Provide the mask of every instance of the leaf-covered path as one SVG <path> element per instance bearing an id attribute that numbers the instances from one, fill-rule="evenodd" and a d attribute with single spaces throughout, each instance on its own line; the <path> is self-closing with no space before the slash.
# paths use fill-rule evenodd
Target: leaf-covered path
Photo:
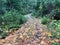
<path id="1" fill-rule="evenodd" d="M 23 25 L 18 31 L 16 31 L 12 34 L 11 34 L 4 39 L 0 40 L 0 45 L 49 45 L 54 42 L 59 40 L 55 39 L 57 40 L 55 40 L 48 38 L 47 35 L 50 36 L 50 33 L 47 31 L 46 26 L 41 24 L 39 19 L 37 19 L 33 17 L 30 15 L 28 16 L 24 16 L 28 18 L 28 21 L 24 24 Z M 47 34 L 47 32 L 48 32 L 48 33 Z"/>

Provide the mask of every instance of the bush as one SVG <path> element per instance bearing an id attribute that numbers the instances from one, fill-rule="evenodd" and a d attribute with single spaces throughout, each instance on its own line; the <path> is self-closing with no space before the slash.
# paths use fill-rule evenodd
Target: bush
<path id="1" fill-rule="evenodd" d="M 4 38 L 3 39 L 7 36 L 7 32 L 1 29 L 0 32 L 0 38 Z"/>
<path id="2" fill-rule="evenodd" d="M 43 17 L 41 20 L 42 25 L 43 24 L 47 24 L 49 20 L 47 17 Z"/>
<path id="3" fill-rule="evenodd" d="M 49 30 L 54 30 L 56 27 L 55 22 L 56 24 L 56 20 L 53 20 L 47 24 L 48 31 Z"/>
<path id="4" fill-rule="evenodd" d="M 1 38 L 3 38 L 3 39 L 7 36 L 7 32 L 2 32 L 1 34 Z"/>
<path id="5" fill-rule="evenodd" d="M 15 10 L 11 10 L 8 12 L 3 16 L 2 15 L 2 19 L 1 17 L 2 21 L 0 23 L 4 22 L 2 23 L 4 24 L 0 25 L 0 28 L 4 29 L 2 33 L 0 35 L 3 39 L 4 38 L 8 35 L 7 34 L 5 31 L 6 30 L 10 31 L 14 31 L 14 30 L 19 28 L 19 26 L 20 28 L 22 24 L 26 22 L 26 18 Z M 11 29 L 12 30 L 10 30 L 10 29 Z"/>
<path id="6" fill-rule="evenodd" d="M 53 20 L 53 21 L 49 23 L 47 27 L 50 32 L 51 30 L 52 34 L 51 38 L 56 38 L 60 39 L 60 20 L 56 21 L 58 20 Z"/>
<path id="7" fill-rule="evenodd" d="M 12 24 L 13 25 L 17 24 L 18 25 L 19 24 L 20 25 L 26 22 L 26 19 L 23 15 L 19 14 L 16 10 L 12 10 L 8 12 L 2 17 L 3 19 L 3 23 L 4 21 L 5 25 L 10 25 L 10 28 Z"/>
<path id="8" fill-rule="evenodd" d="M 22 23 L 26 22 L 26 18 L 22 15 L 17 12 L 18 11 L 12 10 L 8 12 L 3 16 L 3 22 L 6 24 L 4 25 L 13 24 L 11 23 L 16 24 L 24 24 Z"/>
<path id="9" fill-rule="evenodd" d="M 1 16 L 0 14 L 0 28 L 2 28 L 2 32 L 0 32 L 0 38 L 4 38 L 8 35 L 7 34 L 5 31 L 7 30 L 13 32 L 15 30 L 16 30 L 22 26 L 22 24 L 26 22 L 27 21 L 25 17 L 23 16 L 25 15 L 21 15 L 17 10 L 13 9 L 9 11 L 5 13 L 6 14 Z"/>

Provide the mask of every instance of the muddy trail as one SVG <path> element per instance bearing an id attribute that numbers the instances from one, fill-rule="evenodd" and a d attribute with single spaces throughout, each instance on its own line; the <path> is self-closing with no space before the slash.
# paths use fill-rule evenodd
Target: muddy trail
<path id="1" fill-rule="evenodd" d="M 47 31 L 48 33 L 47 28 L 45 25 L 42 25 L 40 19 L 35 18 L 30 15 L 32 14 L 30 14 L 25 16 L 28 20 L 24 25 L 23 23 L 23 26 L 18 30 L 12 34 L 11 34 L 4 39 L 0 40 L 0 45 L 49 45 L 55 41 L 55 40 L 49 38 L 45 35 L 48 35 Z M 57 38 L 56 40 L 58 41 Z"/>

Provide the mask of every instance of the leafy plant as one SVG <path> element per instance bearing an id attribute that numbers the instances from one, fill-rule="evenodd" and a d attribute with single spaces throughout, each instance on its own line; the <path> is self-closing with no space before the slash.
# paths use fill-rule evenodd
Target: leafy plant
<path id="1" fill-rule="evenodd" d="M 52 35 L 51 38 L 56 38 L 56 32 L 52 32 L 51 35 Z"/>
<path id="2" fill-rule="evenodd" d="M 56 38 L 60 39 L 60 21 L 58 20 L 59 21 L 56 20 L 52 20 L 54 21 L 50 22 L 48 26 L 47 26 L 49 31 L 51 31 L 52 32 L 52 36 L 50 37 L 55 38 Z M 53 30 L 54 30 L 55 31 L 53 31 Z"/>
<path id="3" fill-rule="evenodd" d="M 1 35 L 2 38 L 4 39 L 7 35 L 6 31 L 5 33 L 4 31 Z"/>
<path id="4" fill-rule="evenodd" d="M 59 45 L 59 43 L 57 42 L 55 42 L 51 45 Z"/>
<path id="5" fill-rule="evenodd" d="M 11 26 L 16 24 L 16 27 L 19 23 L 19 25 L 22 24 L 26 22 L 26 18 L 24 16 L 20 14 L 16 11 L 14 10 L 12 10 L 8 12 L 3 16 L 3 23 L 4 21 L 5 25 L 10 25 L 11 28 Z M 9 27 L 10 26 L 8 26 L 8 27 Z"/>
<path id="6" fill-rule="evenodd" d="M 48 31 L 49 30 L 55 30 L 56 26 L 56 20 L 53 20 L 47 24 Z"/>
<path id="7" fill-rule="evenodd" d="M 21 27 L 21 25 L 27 21 L 25 17 L 19 13 L 18 14 L 17 10 L 13 10 L 15 9 L 11 10 L 8 12 L 3 16 L 2 15 L 1 21 L 2 19 L 1 24 L 3 25 L 0 25 L 0 28 L 4 29 L 2 33 L 0 34 L 1 38 L 5 38 L 7 35 L 7 33 L 5 31 L 7 30 L 13 32 L 15 30 L 16 30 Z"/>
<path id="8" fill-rule="evenodd" d="M 47 24 L 49 20 L 47 17 L 43 17 L 41 20 L 42 25 L 43 24 Z"/>
<path id="9" fill-rule="evenodd" d="M 4 39 L 7 35 L 7 32 L 3 30 L 0 30 L 0 38 Z"/>

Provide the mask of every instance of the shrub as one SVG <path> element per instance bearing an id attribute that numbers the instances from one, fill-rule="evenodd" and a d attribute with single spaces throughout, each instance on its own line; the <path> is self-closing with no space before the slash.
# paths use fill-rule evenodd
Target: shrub
<path id="1" fill-rule="evenodd" d="M 48 30 L 54 30 L 56 27 L 56 23 L 55 25 L 56 21 L 57 20 L 53 20 L 47 24 L 47 25 Z"/>
<path id="2" fill-rule="evenodd" d="M 56 38 L 60 39 L 60 20 L 56 21 L 58 20 L 53 20 L 53 21 L 49 23 L 47 27 L 48 27 L 48 30 L 52 32 L 52 34 L 51 38 Z"/>
<path id="3" fill-rule="evenodd" d="M 48 24 L 48 28 L 51 28 L 55 29 L 57 31 L 58 30 L 60 30 L 60 21 L 54 20 Z M 51 29 L 51 30 L 52 30 L 53 29 Z M 59 32 L 60 31 L 58 31 L 58 32 Z"/>
<path id="4" fill-rule="evenodd" d="M 19 24 L 20 25 L 26 22 L 26 18 L 22 15 L 17 12 L 18 11 L 12 10 L 8 12 L 3 16 L 3 21 L 5 24 L 6 25 L 10 25 L 11 26 L 17 24 L 16 26 Z"/>
<path id="5" fill-rule="evenodd" d="M 41 20 L 42 25 L 43 24 L 47 24 L 49 20 L 47 17 L 43 17 Z"/>
<path id="6" fill-rule="evenodd" d="M 19 13 L 17 13 L 19 12 L 15 10 L 11 10 L 8 12 L 3 16 L 2 17 L 2 22 L 5 23 L 0 26 L 2 29 L 8 29 L 6 30 L 14 29 L 18 29 L 22 24 L 26 22 L 26 18 L 22 15 Z"/>
<path id="7" fill-rule="evenodd" d="M 1 34 L 1 38 L 3 38 L 3 39 L 7 36 L 7 32 L 2 32 Z"/>
<path id="8" fill-rule="evenodd" d="M 4 22 L 3 23 L 0 27 L 0 28 L 4 29 L 2 33 L 0 35 L 3 39 L 4 38 L 8 35 L 7 34 L 4 30 L 12 31 L 14 31 L 14 30 L 19 28 L 19 26 L 20 28 L 22 24 L 26 22 L 26 18 L 15 10 L 11 10 L 8 12 L 3 16 L 2 15 L 2 19 L 1 17 L 2 21 L 0 23 Z M 10 29 L 11 29 L 12 30 L 10 30 Z"/>
<path id="9" fill-rule="evenodd" d="M 6 31 L 1 29 L 0 32 L 0 38 L 4 38 L 3 39 L 7 36 L 7 32 Z"/>

